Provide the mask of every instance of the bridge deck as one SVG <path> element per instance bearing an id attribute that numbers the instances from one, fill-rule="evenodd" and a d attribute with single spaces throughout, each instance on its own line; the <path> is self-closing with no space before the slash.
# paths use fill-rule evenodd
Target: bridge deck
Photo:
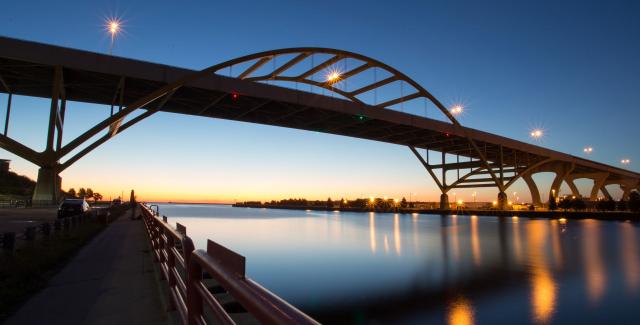
<path id="1" fill-rule="evenodd" d="M 573 172 L 584 174 L 602 172 L 609 173 L 608 180 L 614 181 L 626 178 L 640 179 L 640 174 L 619 168 L 481 131 L 387 109 L 382 109 L 341 99 L 260 83 L 212 74 L 177 90 L 160 111 L 272 125 L 322 132 L 410 146 L 448 153 L 474 159 L 480 158 L 470 145 L 465 135 L 470 136 L 485 153 L 489 162 L 498 162 L 501 156 L 504 165 L 520 169 L 548 159 L 575 164 Z M 0 37 L 0 75 L 6 87 L 0 86 L 0 91 L 23 95 L 51 98 L 55 66 L 63 66 L 64 89 L 67 100 L 105 104 L 110 105 L 119 101 L 116 95 L 119 83 L 124 80 L 122 103 L 126 105 L 162 86 L 194 72 L 186 69 L 43 44 Z M 479 164 L 472 161 L 467 163 L 470 168 Z"/>

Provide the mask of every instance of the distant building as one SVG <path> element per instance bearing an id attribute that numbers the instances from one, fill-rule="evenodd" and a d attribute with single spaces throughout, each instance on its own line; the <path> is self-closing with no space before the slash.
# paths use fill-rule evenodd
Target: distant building
<path id="1" fill-rule="evenodd" d="M 0 173 L 8 173 L 9 170 L 10 160 L 4 159 L 0 159 Z"/>

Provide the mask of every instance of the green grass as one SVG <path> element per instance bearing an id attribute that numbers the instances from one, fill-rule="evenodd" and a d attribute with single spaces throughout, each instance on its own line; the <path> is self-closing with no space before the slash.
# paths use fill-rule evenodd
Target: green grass
<path id="1" fill-rule="evenodd" d="M 69 259 L 86 243 L 94 236 L 105 228 L 105 226 L 94 222 L 88 222 L 67 232 L 62 231 L 58 234 L 54 234 L 48 239 L 37 240 L 32 244 L 21 247 L 11 257 L 0 253 L 0 323 L 4 320 L 32 295 L 44 288 L 51 277 L 66 264 Z"/>

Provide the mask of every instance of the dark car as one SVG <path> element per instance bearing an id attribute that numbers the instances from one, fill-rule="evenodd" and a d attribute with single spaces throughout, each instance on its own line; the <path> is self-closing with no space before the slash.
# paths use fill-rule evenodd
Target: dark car
<path id="1" fill-rule="evenodd" d="M 62 218 L 80 215 L 89 216 L 91 212 L 91 209 L 88 203 L 83 199 L 65 199 L 61 204 L 58 210 L 58 218 Z"/>

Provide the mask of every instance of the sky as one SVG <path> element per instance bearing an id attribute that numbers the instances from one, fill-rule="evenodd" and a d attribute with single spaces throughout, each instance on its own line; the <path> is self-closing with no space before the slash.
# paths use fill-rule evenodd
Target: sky
<path id="1" fill-rule="evenodd" d="M 632 160 L 626 168 L 640 171 L 640 147 L 637 143 L 640 117 L 640 3 L 631 1 L 295 1 L 20 1 L 6 2 L 0 12 L 0 35 L 103 53 L 109 53 L 110 40 L 104 26 L 106 17 L 120 17 L 125 32 L 115 40 L 114 55 L 199 70 L 242 55 L 285 47 L 316 46 L 353 51 L 381 61 L 407 74 L 447 105 L 462 102 L 466 111 L 459 119 L 463 125 L 527 142 L 532 128 L 543 128 L 546 136 L 535 144 L 579 156 L 586 145 L 594 148 L 588 158 L 619 167 L 623 157 Z M 435 201 L 441 193 L 407 147 L 333 135 L 253 124 L 159 113 L 130 128 L 89 154 L 62 173 L 62 188 L 90 187 L 109 198 L 134 189 L 142 200 L 225 202 L 301 197 L 316 199 L 382 196 Z M 39 151 L 44 149 L 49 101 L 14 96 L 9 136 Z M 107 116 L 110 107 L 70 102 L 67 109 L 64 143 Z M 35 179 L 38 167 L 1 149 L 0 158 L 12 159 L 11 170 Z M 456 190 L 455 197 L 470 201 L 475 190 L 479 201 L 495 201 L 497 189 Z M 511 199 L 531 200 L 523 181 L 518 181 L 507 191 Z M 548 192 L 551 174 L 534 175 L 542 193 Z M 592 181 L 578 179 L 577 184 L 584 195 L 589 192 Z M 0 94 L 0 123 L 4 123 L 6 94 Z M 564 185 L 560 192 L 569 193 Z"/>

